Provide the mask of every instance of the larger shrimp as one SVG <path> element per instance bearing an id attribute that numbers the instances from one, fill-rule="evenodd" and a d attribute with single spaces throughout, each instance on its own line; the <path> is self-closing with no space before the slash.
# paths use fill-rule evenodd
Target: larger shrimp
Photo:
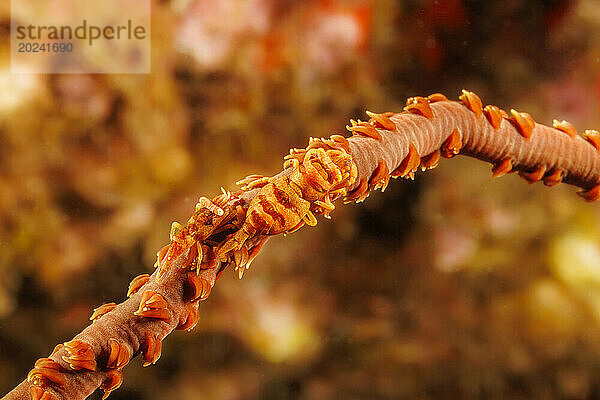
<path id="1" fill-rule="evenodd" d="M 292 170 L 290 174 L 277 177 L 250 177 L 244 181 L 252 188 L 260 188 L 260 190 L 250 203 L 241 228 L 223 243 L 216 253 L 220 259 L 227 260 L 233 253 L 237 268 L 242 266 L 238 265 L 237 259 L 245 260 L 249 257 L 236 257 L 240 252 L 247 254 L 247 249 L 244 253 L 244 244 L 248 239 L 257 235 L 272 235 L 294 231 L 305 223 L 312 226 L 316 225 L 316 218 L 311 210 L 316 206 L 327 214 L 334 208 L 330 197 L 345 193 L 345 189 L 351 185 L 356 178 L 356 167 L 349 154 L 342 150 L 332 149 L 314 148 L 305 152 L 302 163 L 297 159 L 289 160 Z"/>

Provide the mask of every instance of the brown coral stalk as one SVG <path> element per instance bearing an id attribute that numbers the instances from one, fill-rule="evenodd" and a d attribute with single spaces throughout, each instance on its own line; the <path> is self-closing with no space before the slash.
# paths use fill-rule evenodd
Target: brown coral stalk
<path id="1" fill-rule="evenodd" d="M 535 123 L 529 137 L 524 136 L 516 122 L 505 117 L 500 120 L 499 127 L 495 128 L 483 114 L 477 114 L 460 102 L 442 100 L 429 104 L 434 115 L 431 119 L 417 113 L 405 112 L 389 116 L 395 125 L 395 130 L 387 130 L 377 127 L 382 139 L 378 141 L 356 135 L 349 139 L 351 153 L 358 169 L 358 178 L 352 188 L 356 190 L 362 179 L 368 179 L 378 166 L 381 159 L 385 161 L 390 171 L 394 171 L 408 157 L 411 143 L 422 158 L 439 150 L 456 128 L 460 134 L 462 145 L 459 153 L 498 165 L 510 159 L 513 171 L 534 172 L 541 166 L 545 167 L 545 175 L 549 176 L 556 171 L 562 171 L 562 181 L 590 191 L 600 183 L 600 151 L 594 146 L 594 142 L 581 136 L 573 137 L 558 129 Z M 591 136 L 595 139 L 596 135 L 592 132 Z"/>
<path id="2" fill-rule="evenodd" d="M 207 298 L 217 278 L 227 264 L 234 265 L 242 276 L 270 234 L 293 231 L 304 225 L 317 223 L 313 214 L 328 216 L 334 207 L 332 201 L 345 195 L 347 201 L 363 201 L 372 189 L 386 189 L 390 176 L 412 178 L 419 168 L 425 170 L 436 167 L 440 158 L 463 154 L 493 163 L 494 177 L 516 171 L 530 183 L 543 180 L 546 185 L 553 186 L 563 181 L 581 187 L 585 200 L 597 200 L 600 196 L 600 133 L 587 130 L 582 138 L 569 123 L 555 121 L 552 128 L 534 122 L 530 115 L 513 110 L 509 114 L 494 106 L 484 106 L 474 93 L 463 91 L 459 103 L 439 94 L 409 99 L 403 113 L 367 114 L 372 118 L 368 122 L 354 121 L 347 127 L 354 135 L 349 139 L 336 134 L 329 139 L 311 139 L 307 149 L 293 149 L 286 158 L 285 169 L 274 179 L 253 175 L 239 182 L 243 189 L 235 193 L 226 192 L 212 200 L 202 197 L 196 211 L 185 227 L 174 222 L 171 232 L 171 243 L 157 252 L 157 271 L 150 276 L 144 274 L 134 278 L 127 294 L 129 298 L 120 304 L 105 304 L 94 311 L 91 324 L 69 342 L 57 346 L 49 357 L 39 359 L 24 381 L 3 399 L 84 399 L 98 388 L 104 389 L 106 396 L 122 383 L 122 367 L 140 353 L 145 366 L 156 363 L 160 356 L 163 339 L 175 329 L 193 329 L 198 319 L 198 302 Z M 269 221 L 271 231 L 259 232 L 258 228 Z M 302 215 L 296 214 L 297 207 L 305 207 Z M 275 221 L 281 229 L 272 231 Z M 258 199 L 253 209 L 251 200 Z"/>
<path id="3" fill-rule="evenodd" d="M 50 358 L 60 365 L 60 372 L 65 381 L 61 384 L 50 382 L 42 382 L 37 386 L 33 380 L 22 382 L 3 399 L 30 399 L 30 388 L 33 386 L 42 388 L 42 393 L 49 393 L 53 399 L 85 399 L 112 376 L 111 372 L 115 367 L 122 368 L 126 362 L 120 355 L 117 360 L 108 358 L 114 353 L 115 340 L 119 343 L 126 355 L 132 354 L 136 355 L 144 350 L 146 335 L 151 335 L 161 340 L 177 327 L 180 318 L 185 318 L 187 311 L 183 297 L 183 284 L 187 271 L 177 267 L 168 278 L 159 285 L 152 276 L 146 287 L 162 294 L 168 305 L 169 311 L 173 317 L 170 321 L 159 319 L 152 319 L 136 316 L 143 293 L 139 291 L 94 322 L 73 339 L 80 340 L 90 345 L 95 357 L 97 366 L 94 371 L 80 370 L 73 370 L 65 359 L 70 356 L 66 346 L 60 344 Z M 215 269 L 202 270 L 199 276 L 214 284 L 216 273 Z"/>

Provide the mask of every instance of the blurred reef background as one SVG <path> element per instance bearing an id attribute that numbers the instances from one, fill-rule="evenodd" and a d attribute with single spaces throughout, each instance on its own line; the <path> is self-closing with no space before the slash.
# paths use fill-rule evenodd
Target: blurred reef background
<path id="1" fill-rule="evenodd" d="M 200 195 L 214 196 L 246 175 L 278 173 L 289 147 L 305 147 L 309 137 L 342 133 L 349 118 L 365 118 L 364 111 L 401 111 L 406 97 L 441 92 L 456 100 L 462 87 L 474 91 L 487 103 L 528 112 L 538 121 L 550 125 L 553 118 L 569 120 L 581 131 L 600 127 L 600 3 L 596 0 L 405 0 L 168 0 L 152 2 L 152 73 L 148 75 L 11 75 L 9 55 L 10 9 L 7 1 L 0 4 L 0 394 L 5 394 L 26 375 L 33 362 L 86 326 L 92 309 L 106 302 L 123 300 L 130 279 L 153 268 L 156 250 L 167 242 L 171 220 L 186 221 Z M 110 396 L 114 399 L 491 399 L 600 399 L 600 204 L 586 204 L 567 186 L 528 185 L 514 174 L 492 181 L 489 164 L 457 156 L 411 181 L 392 181 L 386 193 L 374 193 L 361 205 L 338 206 L 332 220 L 269 241 L 241 282 L 229 270 L 201 308 L 200 325 L 191 333 L 176 332 L 167 339 L 158 365 L 143 370 L 138 359 L 125 368 L 125 384 Z"/>

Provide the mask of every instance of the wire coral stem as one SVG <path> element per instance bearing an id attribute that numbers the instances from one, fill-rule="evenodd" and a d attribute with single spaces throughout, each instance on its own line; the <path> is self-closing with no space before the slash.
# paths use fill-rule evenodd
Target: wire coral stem
<path id="1" fill-rule="evenodd" d="M 59 372 L 64 378 L 64 384 L 37 385 L 34 380 L 25 380 L 5 396 L 4 400 L 35 398 L 36 388 L 41 388 L 40 399 L 45 394 L 47 399 L 85 399 L 104 383 L 111 380 L 114 369 L 108 359 L 111 352 L 111 341 L 116 340 L 134 356 L 147 352 L 147 338 L 151 337 L 160 342 L 178 326 L 180 320 L 185 320 L 187 312 L 184 290 L 185 277 L 189 272 L 182 268 L 175 268 L 172 274 L 160 284 L 156 283 L 157 270 L 151 277 L 144 289 L 160 292 L 168 305 L 168 310 L 171 316 L 170 320 L 143 318 L 135 315 L 143 296 L 143 291 L 139 291 L 87 327 L 70 342 L 56 347 L 54 352 L 48 358 L 59 364 Z M 95 371 L 73 370 L 65 360 L 69 355 L 67 344 L 77 340 L 89 344 L 98 364 Z M 198 276 L 213 284 L 216 278 L 216 269 L 203 269 Z M 40 378 L 44 382 L 44 373 Z"/>
<path id="2" fill-rule="evenodd" d="M 388 118 L 395 124 L 395 130 L 387 130 L 377 127 L 382 139 L 378 141 L 356 135 L 348 139 L 350 146 L 350 152 L 358 170 L 358 177 L 351 190 L 356 189 L 362 180 L 368 180 L 377 167 L 380 159 L 384 160 L 391 171 L 399 167 L 409 154 L 409 148 L 412 143 L 420 157 L 428 156 L 442 147 L 456 129 L 460 133 L 462 145 L 459 153 L 497 165 L 505 160 L 511 160 L 512 171 L 533 171 L 541 166 L 545 166 L 546 175 L 551 175 L 552 171 L 562 171 L 564 182 L 589 190 L 600 184 L 600 153 L 590 140 L 586 140 L 581 136 L 572 137 L 558 129 L 535 123 L 529 139 L 522 135 L 517 124 L 505 117 L 500 120 L 499 128 L 495 128 L 483 114 L 478 115 L 459 102 L 451 101 L 439 101 L 430 105 L 433 114 L 432 118 L 409 112 L 394 114 Z M 588 136 L 594 134 L 587 131 Z"/>
<path id="3" fill-rule="evenodd" d="M 459 103 L 439 94 L 409 98 L 403 113 L 368 113 L 369 121 L 352 121 L 347 128 L 353 135 L 350 139 L 336 134 L 328 139 L 311 139 L 306 149 L 292 149 L 285 159 L 283 172 L 271 178 L 250 176 L 240 181 L 242 189 L 233 193 L 226 191 L 213 199 L 201 197 L 194 213 L 185 226 L 173 222 L 169 243 L 157 253 L 156 271 L 150 276 L 144 274 L 134 278 L 127 293 L 128 299 L 120 304 L 109 303 L 97 308 L 92 315 L 92 323 L 72 340 L 56 347 L 50 356 L 37 361 L 25 380 L 3 398 L 7 400 L 84 399 L 99 387 L 105 390 L 104 398 L 119 387 L 123 379 L 121 369 L 136 355 L 141 354 L 144 367 L 156 363 L 160 357 L 163 339 L 175 329 L 191 330 L 198 322 L 198 302 L 207 299 L 216 280 L 226 266 L 233 265 L 241 278 L 269 235 L 295 231 L 304 225 L 316 225 L 315 214 L 327 217 L 334 208 L 333 201 L 345 195 L 345 202 L 363 201 L 374 188 L 385 190 L 391 177 L 413 178 L 419 167 L 424 170 L 436 167 L 440 158 L 462 154 L 493 163 L 493 177 L 516 171 L 529 183 L 543 180 L 546 185 L 553 186 L 564 181 L 582 188 L 581 196 L 590 202 L 600 197 L 600 133 L 587 130 L 582 137 L 565 121 L 555 121 L 552 128 L 535 122 L 530 115 L 512 110 L 510 115 L 494 105 L 483 107 L 481 100 L 473 92 L 463 91 Z"/>

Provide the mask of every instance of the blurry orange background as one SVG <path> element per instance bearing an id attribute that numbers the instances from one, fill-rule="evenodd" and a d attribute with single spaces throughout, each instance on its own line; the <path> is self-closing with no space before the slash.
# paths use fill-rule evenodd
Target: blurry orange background
<path id="1" fill-rule="evenodd" d="M 0 395 L 22 380 L 37 358 L 48 354 L 56 343 L 68 340 L 86 325 L 92 309 L 105 302 L 123 301 L 129 280 L 152 269 L 156 250 L 167 242 L 171 220 L 186 221 L 200 195 L 213 196 L 248 174 L 276 174 L 289 147 L 304 147 L 309 137 L 342 133 L 349 118 L 365 118 L 364 111 L 401 111 L 406 97 L 441 92 L 456 100 L 462 87 L 477 92 L 485 102 L 529 112 L 540 123 L 566 119 L 581 130 L 600 126 L 600 4 L 595 0 L 437 0 L 377 1 L 355 0 L 171 0 L 152 3 L 152 73 L 148 75 L 10 75 L 9 42 L 10 10 L 6 1 L 0 5 Z M 269 241 L 242 281 L 227 271 L 202 307 L 199 326 L 191 333 L 176 332 L 167 338 L 158 365 L 143 370 L 136 360 L 125 368 L 125 384 L 110 396 L 114 399 L 494 399 L 581 399 L 598 397 L 600 369 L 600 207 L 577 198 L 572 187 L 528 185 L 514 175 L 492 181 L 489 165 L 459 156 L 410 181 L 392 181 L 386 193 L 374 193 L 361 205 L 337 206 L 332 220 Z"/>

